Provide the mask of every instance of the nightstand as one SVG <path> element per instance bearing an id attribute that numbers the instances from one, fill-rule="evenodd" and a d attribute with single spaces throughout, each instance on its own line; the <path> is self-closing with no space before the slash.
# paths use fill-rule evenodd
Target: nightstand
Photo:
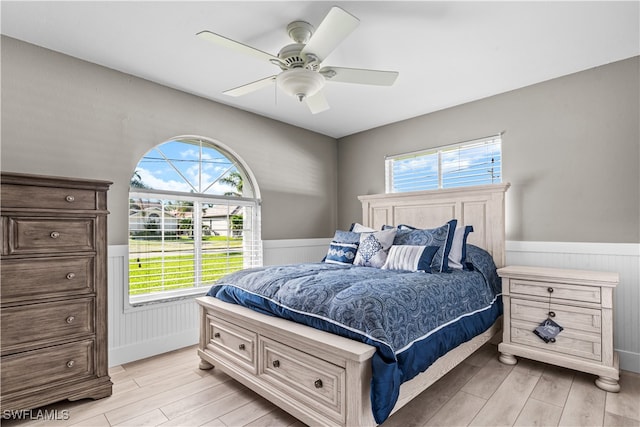
<path id="1" fill-rule="evenodd" d="M 526 266 L 508 266 L 497 270 L 502 280 L 502 287 L 504 308 L 503 341 L 498 347 L 501 362 L 507 364 L 517 364 L 515 355 L 596 375 L 599 375 L 595 382 L 598 387 L 609 392 L 619 392 L 619 367 L 618 356 L 613 347 L 613 292 L 619 280 L 618 273 L 592 271 L 557 269 Z M 547 317 L 564 328 L 555 338 L 546 342 L 533 332 Z"/>

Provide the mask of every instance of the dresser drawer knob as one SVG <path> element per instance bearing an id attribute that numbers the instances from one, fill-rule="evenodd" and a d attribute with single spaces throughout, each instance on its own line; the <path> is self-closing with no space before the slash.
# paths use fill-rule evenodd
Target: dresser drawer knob
<path id="1" fill-rule="evenodd" d="M 548 287 L 547 291 L 550 293 L 553 293 L 554 291 L 555 290 L 551 287 Z"/>
<path id="2" fill-rule="evenodd" d="M 548 340 L 552 343 L 555 343 L 556 341 L 556 339 L 555 338 L 551 338 Z"/>
<path id="3" fill-rule="evenodd" d="M 60 235 L 60 233 L 56 231 L 54 231 L 50 233 L 50 237 L 53 239 L 57 239 Z"/>
<path id="4" fill-rule="evenodd" d="M 220 333 L 216 332 L 215 334 L 214 332 L 214 338 L 220 338 Z"/>
<path id="5" fill-rule="evenodd" d="M 552 311 L 551 310 L 548 314 L 549 316 L 553 318 L 554 317 L 556 316 L 556 313 Z"/>
<path id="6" fill-rule="evenodd" d="M 280 365 L 280 364 L 279 360 L 274 360 L 272 363 L 272 364 L 274 368 L 278 368 Z"/>
<path id="7" fill-rule="evenodd" d="M 245 350 L 245 344 L 239 344 L 239 347 L 238 345 L 239 350 Z"/>
<path id="8" fill-rule="evenodd" d="M 66 275 L 66 277 L 69 281 L 70 280 L 74 279 L 76 275 L 74 274 L 76 273 L 71 272 Z"/>
<path id="9" fill-rule="evenodd" d="M 74 316 L 68 316 L 66 319 L 66 323 L 70 324 L 74 322 L 75 318 Z"/>
<path id="10" fill-rule="evenodd" d="M 323 383 L 321 379 L 317 379 L 314 383 L 315 388 L 319 388 L 318 389 L 323 387 Z"/>
<path id="11" fill-rule="evenodd" d="M 75 201 L 75 197 L 72 195 L 67 195 L 65 198 L 66 201 L 70 203 L 74 202 Z"/>
<path id="12" fill-rule="evenodd" d="M 71 360 L 67 362 L 66 365 L 68 368 L 72 368 L 73 367 L 75 363 L 74 360 Z"/>

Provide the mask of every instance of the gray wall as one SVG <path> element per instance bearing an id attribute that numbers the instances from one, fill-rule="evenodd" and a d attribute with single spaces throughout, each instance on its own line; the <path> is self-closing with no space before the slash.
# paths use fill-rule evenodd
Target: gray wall
<path id="1" fill-rule="evenodd" d="M 503 180 L 513 185 L 507 194 L 507 240 L 530 241 L 640 243 L 640 213 L 639 56 L 582 72 L 346 137 L 339 140 L 338 149 L 338 227 L 344 227 L 361 218 L 361 207 L 356 196 L 384 192 L 384 156 L 434 147 L 495 134 L 503 130 Z"/>
<path id="2" fill-rule="evenodd" d="M 7 171 L 110 180 L 114 182 L 109 195 L 109 244 L 127 244 L 128 186 L 130 178 L 139 160 L 151 148 L 173 137 L 187 134 L 207 137 L 218 141 L 234 150 L 249 166 L 256 178 L 262 197 L 262 235 L 264 239 L 308 238 L 331 236 L 336 227 L 337 210 L 336 203 L 337 147 L 334 139 L 229 107 L 10 38 L 2 37 L 2 130 L 1 170 Z"/>

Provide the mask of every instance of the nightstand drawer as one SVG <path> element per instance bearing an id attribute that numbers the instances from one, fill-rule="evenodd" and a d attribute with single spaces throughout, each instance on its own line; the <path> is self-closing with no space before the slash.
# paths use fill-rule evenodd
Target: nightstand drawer
<path id="1" fill-rule="evenodd" d="M 579 330 L 565 329 L 555 338 L 555 342 L 546 343 L 534 334 L 533 330 L 538 326 L 540 322 L 532 322 L 517 320 L 512 318 L 510 331 L 512 343 L 520 344 L 536 348 L 547 352 L 551 352 L 574 356 L 595 361 L 601 361 L 602 355 L 601 335 L 587 333 Z"/>
<path id="2" fill-rule="evenodd" d="M 93 314 L 95 302 L 93 298 L 78 299 L 3 308 L 1 315 L 1 342 L 3 354 L 24 349 L 25 344 L 34 347 L 50 344 L 53 339 L 59 342 L 63 340 L 87 338 L 94 333 Z"/>
<path id="3" fill-rule="evenodd" d="M 566 330 L 577 330 L 597 334 L 601 334 L 601 310 L 554 303 L 550 304 L 542 302 L 512 298 L 511 301 L 511 319 L 516 320 L 521 320 L 538 324 L 545 320 L 548 316 L 561 326 Z"/>
<path id="4" fill-rule="evenodd" d="M 599 304 L 601 301 L 601 291 L 600 287 L 568 284 L 552 282 L 545 282 L 516 279 L 510 279 L 509 291 L 514 297 L 518 295 L 532 296 L 536 296 L 548 298 L 595 303 Z"/>
<path id="5" fill-rule="evenodd" d="M 209 324 L 207 330 L 207 348 L 220 356 L 228 359 L 233 363 L 257 374 L 257 334 L 213 316 L 208 317 Z"/>

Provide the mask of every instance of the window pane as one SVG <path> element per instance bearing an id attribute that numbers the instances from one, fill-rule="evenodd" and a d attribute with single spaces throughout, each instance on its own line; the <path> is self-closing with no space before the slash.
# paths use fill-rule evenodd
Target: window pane
<path id="1" fill-rule="evenodd" d="M 404 192 L 489 184 L 501 182 L 502 159 L 501 152 L 501 136 L 495 136 L 437 149 L 406 155 L 391 156 L 386 159 L 387 175 L 387 192 Z"/>

